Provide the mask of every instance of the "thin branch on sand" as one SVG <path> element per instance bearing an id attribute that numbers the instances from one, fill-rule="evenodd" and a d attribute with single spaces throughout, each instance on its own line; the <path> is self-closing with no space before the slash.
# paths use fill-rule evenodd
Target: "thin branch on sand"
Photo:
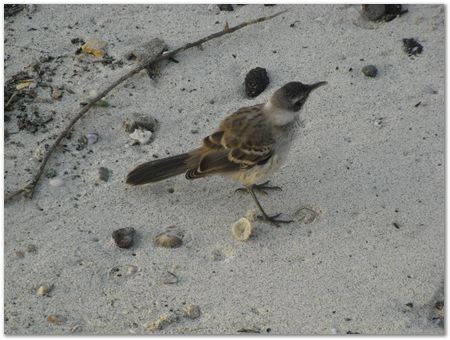
<path id="1" fill-rule="evenodd" d="M 191 43 L 188 43 L 181 47 L 164 53 L 163 54 L 145 61 L 138 66 L 122 76 L 102 91 L 77 113 L 74 116 L 74 117 L 60 134 L 45 154 L 39 167 L 36 173 L 33 177 L 31 181 L 26 184 L 22 189 L 16 190 L 6 195 L 5 202 L 6 202 L 23 193 L 28 198 L 32 198 L 38 183 L 44 172 L 47 163 L 50 157 L 60 143 L 71 131 L 73 127 L 95 104 L 97 102 L 103 98 L 116 87 L 142 70 L 165 59 L 170 59 L 181 52 L 203 44 L 208 41 L 222 36 L 226 34 L 230 34 L 247 26 L 266 21 L 276 17 L 286 12 L 285 10 L 272 15 L 245 22 L 233 27 L 226 26 L 224 30 L 210 35 Z"/>

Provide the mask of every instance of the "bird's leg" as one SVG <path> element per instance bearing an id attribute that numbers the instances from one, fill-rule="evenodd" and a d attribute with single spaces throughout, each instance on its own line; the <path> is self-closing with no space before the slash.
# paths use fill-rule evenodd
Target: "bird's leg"
<path id="1" fill-rule="evenodd" d="M 271 181 L 269 180 L 261 184 L 255 184 L 253 185 L 253 189 L 260 192 L 264 194 L 267 194 L 266 190 L 277 190 L 282 191 L 282 188 L 278 186 L 270 186 L 266 185 Z M 248 188 L 246 187 L 242 187 L 244 188 L 239 188 L 234 191 L 236 192 L 249 192 Z"/>
<path id="2" fill-rule="evenodd" d="M 281 213 L 271 216 L 267 215 L 267 214 L 262 207 L 255 194 L 254 189 L 253 190 L 254 185 L 252 186 L 248 186 L 247 189 L 248 191 L 252 196 L 263 216 L 259 216 L 257 217 L 270 223 L 277 227 L 281 227 L 278 225 L 281 223 L 290 223 L 294 221 L 290 220 L 283 220 L 277 219 L 281 214 Z"/>

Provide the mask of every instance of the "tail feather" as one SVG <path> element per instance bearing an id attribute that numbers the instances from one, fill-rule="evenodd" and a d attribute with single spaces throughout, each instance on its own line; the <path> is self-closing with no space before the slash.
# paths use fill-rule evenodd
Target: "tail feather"
<path id="1" fill-rule="evenodd" d="M 185 173 L 188 169 L 186 162 L 189 157 L 189 153 L 179 155 L 144 163 L 138 166 L 127 175 L 126 183 L 132 185 L 140 185 L 159 181 Z"/>

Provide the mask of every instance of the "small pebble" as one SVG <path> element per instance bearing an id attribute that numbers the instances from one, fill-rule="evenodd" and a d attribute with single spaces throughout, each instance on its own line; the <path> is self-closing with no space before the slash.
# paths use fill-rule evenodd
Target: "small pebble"
<path id="1" fill-rule="evenodd" d="M 126 118 L 123 124 L 124 129 L 127 133 L 131 133 L 135 131 L 137 129 L 147 130 L 153 132 L 157 131 L 156 130 L 157 124 L 157 120 L 151 116 L 139 114 L 137 113 L 130 113 Z"/>
<path id="2" fill-rule="evenodd" d="M 86 139 L 87 144 L 93 144 L 97 143 L 99 138 L 98 134 L 94 132 L 89 132 L 91 133 L 87 133 L 85 137 Z"/>
<path id="3" fill-rule="evenodd" d="M 123 228 L 116 230 L 112 233 L 112 237 L 118 247 L 128 249 L 126 248 L 130 248 L 133 245 L 135 233 L 135 229 L 131 227 L 125 227 L 127 228 Z"/>
<path id="4" fill-rule="evenodd" d="M 51 178 L 53 178 L 57 176 L 57 173 L 55 169 L 51 168 L 47 170 L 45 176 L 50 179 Z"/>
<path id="5" fill-rule="evenodd" d="M 435 308 L 439 310 L 442 310 L 444 307 L 444 301 L 437 301 L 435 304 Z"/>
<path id="6" fill-rule="evenodd" d="M 234 9 L 232 5 L 230 4 L 219 4 L 217 5 L 221 12 L 222 11 L 233 11 Z"/>
<path id="7" fill-rule="evenodd" d="M 251 234 L 253 229 L 252 225 L 248 219 L 244 217 L 240 219 L 231 226 L 232 232 L 233 237 L 237 240 L 241 241 L 245 241 L 248 240 Z"/>
<path id="8" fill-rule="evenodd" d="M 412 55 L 416 55 L 422 53 L 423 50 L 423 46 L 414 39 L 412 38 L 408 38 L 410 39 L 403 39 L 403 48 L 406 53 L 410 56 Z"/>
<path id="9" fill-rule="evenodd" d="M 375 77 L 377 74 L 377 68 L 373 65 L 367 65 L 362 68 L 362 70 L 363 74 L 368 77 Z"/>
<path id="10" fill-rule="evenodd" d="M 53 100 L 57 100 L 61 98 L 62 96 L 62 91 L 61 91 L 57 88 L 53 88 L 51 95 L 51 97 Z"/>
<path id="11" fill-rule="evenodd" d="M 51 324 L 56 325 L 60 324 L 64 321 L 62 317 L 59 316 L 54 314 L 49 314 L 47 318 L 47 322 Z"/>
<path id="12" fill-rule="evenodd" d="M 161 316 L 156 320 L 150 321 L 149 321 L 143 325 L 144 329 L 147 331 L 153 331 L 160 330 L 169 325 L 179 320 L 179 317 L 175 314 L 166 314 Z"/>
<path id="13" fill-rule="evenodd" d="M 127 276 L 131 276 L 134 275 L 137 271 L 138 269 L 139 268 L 133 265 L 129 265 L 131 266 L 128 266 L 127 271 Z"/>
<path id="14" fill-rule="evenodd" d="M 171 232 L 165 232 L 158 234 L 155 238 L 154 242 L 156 246 L 160 247 L 171 248 L 177 248 L 181 246 L 183 242 L 181 237 Z"/>
<path id="15" fill-rule="evenodd" d="M 256 97 L 265 90 L 269 83 L 269 79 L 265 68 L 257 67 L 248 72 L 245 78 L 245 91 L 248 97 L 252 98 Z"/>
<path id="16" fill-rule="evenodd" d="M 406 306 L 410 308 L 413 308 L 413 303 L 409 302 L 411 303 L 406 303 Z"/>
<path id="17" fill-rule="evenodd" d="M 185 307 L 184 311 L 184 315 L 189 318 L 191 319 L 195 319 L 199 317 L 201 313 L 199 306 L 195 305 L 189 305 Z"/>
<path id="18" fill-rule="evenodd" d="M 139 62 L 142 62 L 150 58 L 153 58 L 162 54 L 168 48 L 164 41 L 158 38 L 154 38 L 149 41 L 144 43 L 140 45 L 130 52 L 126 53 L 125 58 L 128 60 L 135 60 Z"/>
<path id="19" fill-rule="evenodd" d="M 102 181 L 107 182 L 109 180 L 110 174 L 110 170 L 108 168 L 104 167 L 100 167 L 98 170 L 98 179 Z"/>
<path id="20" fill-rule="evenodd" d="M 372 21 L 376 21 L 380 19 L 385 15 L 386 7 L 384 4 L 365 4 L 363 5 L 362 6 L 362 11 L 365 17 L 370 20 Z"/>
<path id="21" fill-rule="evenodd" d="M 56 177 L 49 180 L 49 185 L 55 187 L 60 187 L 64 185 L 64 181 L 60 178 L 58 177 Z"/>
<path id="22" fill-rule="evenodd" d="M 37 247 L 35 245 L 31 244 L 27 245 L 26 251 L 30 253 L 37 253 Z"/>
<path id="23" fill-rule="evenodd" d="M 36 292 L 37 296 L 47 296 L 50 290 L 50 287 L 49 287 L 45 285 L 44 286 L 40 286 L 37 290 Z"/>

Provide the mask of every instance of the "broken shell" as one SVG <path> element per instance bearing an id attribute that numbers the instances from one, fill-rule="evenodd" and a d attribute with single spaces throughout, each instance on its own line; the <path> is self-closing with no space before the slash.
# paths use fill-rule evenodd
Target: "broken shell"
<path id="1" fill-rule="evenodd" d="M 45 285 L 43 285 L 38 288 L 36 292 L 37 296 L 47 296 L 50 290 L 50 287 L 49 287 Z"/>
<path id="2" fill-rule="evenodd" d="M 137 128 L 139 129 L 135 129 L 134 132 L 129 135 L 130 137 L 133 141 L 133 145 L 136 144 L 144 145 L 149 143 L 151 140 L 153 134 L 151 131 L 140 129 L 142 128 Z"/>
<path id="3" fill-rule="evenodd" d="M 114 240 L 117 246 L 121 248 L 129 248 L 133 245 L 135 232 L 135 229 L 131 227 L 125 227 L 127 228 L 123 228 L 116 230 L 112 233 L 112 237 Z"/>
<path id="4" fill-rule="evenodd" d="M 184 310 L 184 312 L 185 316 L 191 319 L 195 319 L 199 317 L 201 313 L 200 310 L 199 306 L 195 305 L 188 305 Z"/>
<path id="5" fill-rule="evenodd" d="M 49 145 L 47 144 L 42 144 L 35 148 L 35 149 L 33 153 L 33 157 L 37 160 L 40 161 L 42 161 L 45 155 L 49 148 Z"/>
<path id="6" fill-rule="evenodd" d="M 233 237 L 237 240 L 242 241 L 248 240 L 251 234 L 253 229 L 252 225 L 248 219 L 244 217 L 240 219 L 231 226 L 232 230 Z"/>
<path id="7" fill-rule="evenodd" d="M 86 43 L 81 46 L 81 50 L 86 53 L 90 54 L 96 57 L 102 57 L 106 54 L 105 49 L 107 45 L 107 42 L 100 40 L 95 39 L 91 39 L 91 40 L 86 41 Z"/>
<path id="8" fill-rule="evenodd" d="M 176 248 L 181 246 L 183 242 L 181 237 L 178 236 L 173 233 L 169 232 L 164 232 L 159 234 L 158 234 L 155 239 L 155 245 L 159 247 L 172 248 Z"/>

